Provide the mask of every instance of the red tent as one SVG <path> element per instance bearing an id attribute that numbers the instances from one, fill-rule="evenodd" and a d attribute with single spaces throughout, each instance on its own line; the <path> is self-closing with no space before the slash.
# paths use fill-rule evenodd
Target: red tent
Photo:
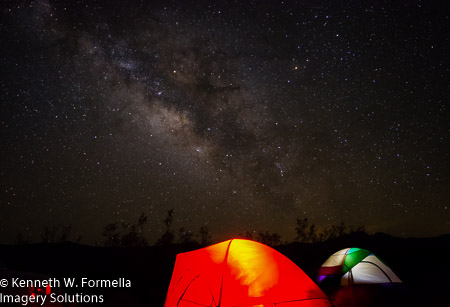
<path id="1" fill-rule="evenodd" d="M 175 266 L 165 302 L 165 307 L 183 307 L 206 306 L 215 307 L 249 306 L 313 307 L 311 306 L 326 307 L 332 306 L 327 297 L 311 279 L 297 266 L 282 254 L 267 246 L 250 240 L 233 239 L 194 251 L 177 255 Z"/>

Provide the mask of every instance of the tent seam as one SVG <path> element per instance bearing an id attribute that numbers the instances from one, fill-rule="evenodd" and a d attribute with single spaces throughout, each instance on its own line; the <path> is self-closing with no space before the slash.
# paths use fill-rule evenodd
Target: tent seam
<path id="1" fill-rule="evenodd" d="M 227 264 L 228 257 L 231 244 L 233 240 L 234 239 L 231 239 L 228 245 L 225 256 L 223 266 L 225 268 Z M 220 290 L 219 303 L 217 306 L 220 307 L 221 305 L 222 293 L 223 289 L 224 271 L 222 271 L 222 277 Z"/>

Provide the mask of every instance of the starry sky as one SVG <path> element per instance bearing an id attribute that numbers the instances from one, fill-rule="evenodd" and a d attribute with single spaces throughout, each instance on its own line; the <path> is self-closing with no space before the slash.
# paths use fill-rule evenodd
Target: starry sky
<path id="1" fill-rule="evenodd" d="M 13 243 L 19 232 L 36 241 L 43 226 L 72 225 L 85 244 L 100 240 L 104 225 L 114 222 L 135 222 L 142 212 L 149 217 L 145 236 L 151 244 L 165 231 L 164 220 L 169 209 L 175 209 L 174 228 L 184 227 L 196 232 L 202 224 L 208 226 L 215 239 L 225 239 L 245 231 L 263 230 L 280 233 L 285 241 L 294 238 L 296 217 L 307 218 L 321 228 L 342 222 L 351 225 L 363 225 L 369 233 L 384 232 L 399 236 L 434 236 L 450 232 L 449 187 L 450 118 L 448 108 L 449 86 L 449 4 L 444 1 L 75 1 L 2 1 L 0 29 L 1 42 L 0 171 L 0 243 Z"/>

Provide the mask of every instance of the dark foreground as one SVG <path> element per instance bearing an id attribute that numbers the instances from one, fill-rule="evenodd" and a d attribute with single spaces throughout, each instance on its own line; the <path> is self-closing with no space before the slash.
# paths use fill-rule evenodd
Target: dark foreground
<path id="1" fill-rule="evenodd" d="M 74 278 L 79 282 L 83 277 L 92 280 L 116 280 L 123 278 L 131 281 L 131 287 L 99 288 L 86 286 L 82 288 L 64 287 L 54 290 L 73 296 L 79 294 L 94 296 L 103 296 L 104 303 L 98 304 L 79 303 L 75 304 L 53 304 L 48 306 L 163 306 L 177 252 L 178 253 L 200 248 L 198 245 L 177 245 L 162 247 L 134 248 L 136 249 L 93 247 L 71 244 L 59 244 L 57 245 L 44 245 L 0 246 L 0 263 L 4 263 L 5 269 L 0 268 L 0 279 L 16 277 L 27 279 L 31 276 L 39 276 L 54 277 L 61 281 L 65 278 Z M 407 300 L 399 300 L 394 303 L 399 306 L 450 306 L 450 235 L 425 239 L 400 239 L 381 234 L 370 236 L 362 233 L 347 236 L 323 243 L 313 244 L 292 243 L 275 248 L 298 265 L 306 273 L 313 279 L 319 267 L 331 254 L 340 249 L 348 247 L 358 247 L 368 249 L 383 259 L 403 281 L 405 286 L 402 295 Z"/>

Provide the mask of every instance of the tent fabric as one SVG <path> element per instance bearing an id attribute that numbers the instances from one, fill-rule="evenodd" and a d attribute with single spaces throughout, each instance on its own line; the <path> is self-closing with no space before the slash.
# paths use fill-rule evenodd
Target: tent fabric
<path id="1" fill-rule="evenodd" d="M 183 307 L 206 306 L 218 307 L 247 306 L 318 307 L 332 306 L 327 297 L 311 279 L 297 266 L 282 254 L 267 246 L 250 240 L 233 239 L 201 249 L 186 253 L 178 254 L 166 299 L 165 307 L 171 307 L 178 306 Z"/>
<path id="2" fill-rule="evenodd" d="M 376 256 L 367 250 L 358 248 L 347 248 L 339 251 L 330 256 L 324 263 L 319 270 L 319 275 L 318 280 L 321 284 L 325 279 L 334 278 L 338 276 L 341 276 L 340 282 L 341 286 L 357 284 L 381 284 L 400 283 L 402 282 L 389 267 L 385 264 Z"/>
<path id="3" fill-rule="evenodd" d="M 341 281 L 341 285 L 358 284 L 371 284 L 394 283 L 401 283 L 401 280 L 394 274 L 392 270 L 388 267 L 375 256 L 371 255 L 364 259 L 352 268 L 352 274 L 347 273 L 342 277 Z"/>

